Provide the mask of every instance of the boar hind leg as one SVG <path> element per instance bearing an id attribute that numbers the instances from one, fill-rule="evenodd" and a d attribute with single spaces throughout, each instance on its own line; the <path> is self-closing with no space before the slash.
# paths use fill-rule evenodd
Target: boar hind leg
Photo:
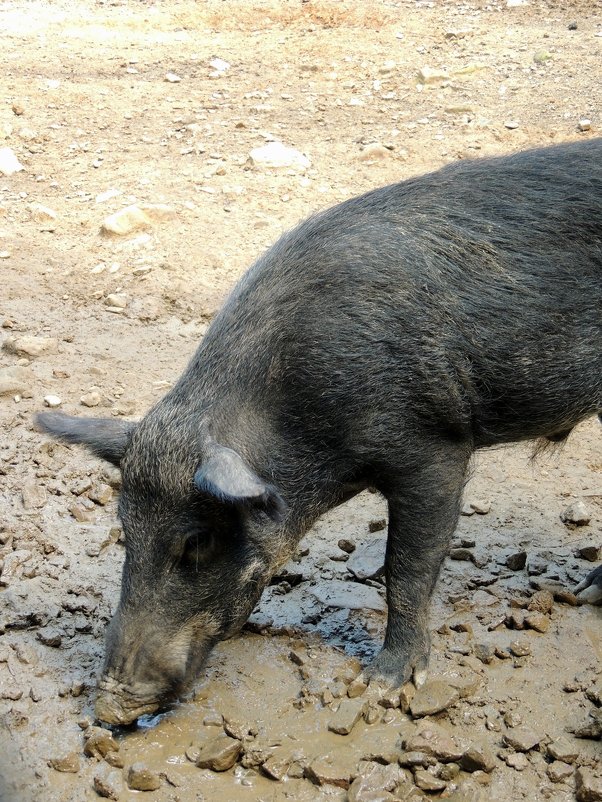
<path id="1" fill-rule="evenodd" d="M 425 679 L 430 647 L 428 616 L 429 601 L 458 520 L 467 466 L 471 448 L 448 444 L 431 456 L 430 464 L 408 472 L 406 465 L 399 472 L 399 478 L 394 487 L 385 491 L 389 507 L 389 529 L 385 565 L 387 588 L 388 620 L 383 649 L 366 669 L 366 675 L 374 679 L 383 679 L 388 685 L 399 686 L 414 677 L 417 684 Z"/>

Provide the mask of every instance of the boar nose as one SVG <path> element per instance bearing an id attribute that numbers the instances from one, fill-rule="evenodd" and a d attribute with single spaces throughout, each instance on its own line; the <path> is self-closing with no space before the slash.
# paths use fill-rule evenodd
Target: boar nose
<path id="1" fill-rule="evenodd" d="M 124 703 L 126 700 L 121 698 L 117 695 L 108 691 L 100 691 L 97 697 L 95 705 L 95 715 L 101 721 L 111 725 L 127 725 L 133 722 L 140 716 L 155 712 L 159 706 L 159 702 L 135 703 L 129 705 Z"/>

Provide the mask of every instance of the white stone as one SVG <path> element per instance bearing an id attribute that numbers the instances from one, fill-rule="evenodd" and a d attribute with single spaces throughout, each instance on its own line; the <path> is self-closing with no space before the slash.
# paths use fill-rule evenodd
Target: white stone
<path id="1" fill-rule="evenodd" d="M 224 72 L 230 69 L 231 65 L 226 61 L 220 58 L 214 58 L 209 62 L 209 66 L 218 72 Z"/>
<path id="2" fill-rule="evenodd" d="M 29 208 L 33 219 L 38 222 L 47 222 L 56 220 L 58 214 L 52 209 L 39 203 L 30 203 Z"/>
<path id="3" fill-rule="evenodd" d="M 177 83 L 181 81 L 182 80 L 180 76 L 175 73 L 171 72 L 169 72 L 164 76 L 164 80 L 171 83 Z"/>
<path id="4" fill-rule="evenodd" d="M 449 76 L 445 71 L 431 68 L 426 66 L 419 70 L 418 75 L 419 81 L 424 84 L 435 84 L 444 81 L 449 80 Z"/>
<path id="5" fill-rule="evenodd" d="M 129 206 L 107 217 L 102 223 L 101 230 L 106 233 L 123 236 L 148 227 L 154 222 L 175 218 L 176 212 L 172 207 L 164 204 L 143 204 Z"/>
<path id="6" fill-rule="evenodd" d="M 311 162 L 306 156 L 296 149 L 286 146 L 280 142 L 275 141 L 254 149 L 250 153 L 250 157 L 253 163 L 258 166 L 277 168 L 290 168 L 302 171 L 307 169 L 311 166 Z"/>
<path id="7" fill-rule="evenodd" d="M 53 395 L 46 395 L 43 400 L 45 405 L 51 408 L 55 408 L 61 405 L 62 401 L 59 396 Z"/>
<path id="8" fill-rule="evenodd" d="M 24 167 L 18 160 L 15 154 L 11 148 L 0 148 L 0 175 L 9 176 L 24 169 Z"/>

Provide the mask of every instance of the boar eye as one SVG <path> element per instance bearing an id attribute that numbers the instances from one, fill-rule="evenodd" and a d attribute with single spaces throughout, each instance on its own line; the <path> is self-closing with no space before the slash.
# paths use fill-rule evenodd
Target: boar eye
<path id="1" fill-rule="evenodd" d="M 202 566 L 208 562 L 215 549 L 215 539 L 211 532 L 203 530 L 198 530 L 189 534 L 185 539 L 181 559 L 182 563 L 193 568 Z"/>

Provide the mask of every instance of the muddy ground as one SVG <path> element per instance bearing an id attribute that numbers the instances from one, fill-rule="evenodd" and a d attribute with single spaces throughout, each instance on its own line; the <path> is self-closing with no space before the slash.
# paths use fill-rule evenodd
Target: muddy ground
<path id="1" fill-rule="evenodd" d="M 0 454 L 0 746 L 5 800 L 63 802 L 107 796 L 132 801 L 146 782 L 148 800 L 364 800 L 445 797 L 457 800 L 564 800 L 601 798 L 601 744 L 591 737 L 601 702 L 601 609 L 574 605 L 569 590 L 590 570 L 602 540 L 602 430 L 597 421 L 579 426 L 563 449 L 533 461 L 528 446 L 490 451 L 476 460 L 453 553 L 443 569 L 432 610 L 433 648 L 430 671 L 440 698 L 418 704 L 408 693 L 381 700 L 350 681 L 382 641 L 385 617 L 380 570 L 386 535 L 383 502 L 367 493 L 325 518 L 303 542 L 299 555 L 266 592 L 246 632 L 217 648 L 187 702 L 110 740 L 91 729 L 95 680 L 102 661 L 104 628 L 117 599 L 123 549 L 115 515 L 118 476 L 76 449 L 50 443 L 33 429 L 32 416 L 48 396 L 70 413 L 139 417 L 176 379 L 233 282 L 267 245 L 306 214 L 371 188 L 423 172 L 455 159 L 510 152 L 525 146 L 596 136 L 602 105 L 602 7 L 600 2 L 309 2 L 18 2 L 0 5 L 0 146 L 11 149 L 25 169 L 0 178 L 1 339 Z M 169 206 L 129 236 L 105 236 L 100 229 L 105 217 L 134 203 Z M 248 153 L 274 139 L 300 150 L 312 163 L 301 171 L 253 166 Z M 196 767 L 199 752 L 225 729 L 236 765 L 222 772 Z M 578 500 L 589 508 L 590 524 L 570 529 L 560 521 L 561 512 Z M 14 345 L 23 336 L 45 337 L 36 356 Z M 425 83 L 416 76 L 424 66 L 440 72 Z M 140 781 L 129 770 L 139 761 L 149 769 Z M 330 731 L 354 722 L 348 736 Z"/>

